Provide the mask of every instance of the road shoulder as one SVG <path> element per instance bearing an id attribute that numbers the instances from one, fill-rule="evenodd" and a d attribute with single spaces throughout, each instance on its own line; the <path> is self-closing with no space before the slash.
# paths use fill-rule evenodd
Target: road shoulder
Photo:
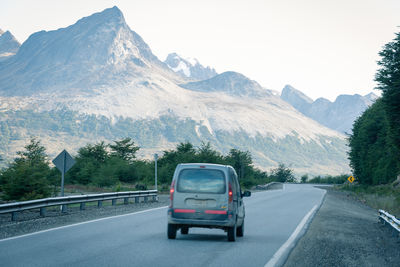
<path id="1" fill-rule="evenodd" d="M 356 200 L 346 193 L 327 188 L 327 192 L 323 203 L 310 225 L 306 233 L 299 241 L 289 256 L 284 266 L 392 266 L 398 266 L 400 259 L 400 238 L 392 236 L 390 229 L 379 223 L 377 211 Z"/>
<path id="2" fill-rule="evenodd" d="M 132 213 L 149 209 L 156 208 L 168 205 L 169 201 L 169 195 L 158 195 L 159 200 L 157 202 L 139 203 L 132 203 L 128 205 L 120 205 L 112 206 L 110 205 L 99 208 L 95 206 L 87 206 L 85 211 L 81 211 L 78 207 L 68 208 L 68 212 L 62 213 L 58 210 L 48 211 L 45 217 L 40 217 L 39 210 L 34 210 L 19 212 L 17 221 L 11 221 L 11 214 L 4 214 L 0 215 L 0 240 L 12 237 L 46 230 L 73 224 L 109 217 Z"/>

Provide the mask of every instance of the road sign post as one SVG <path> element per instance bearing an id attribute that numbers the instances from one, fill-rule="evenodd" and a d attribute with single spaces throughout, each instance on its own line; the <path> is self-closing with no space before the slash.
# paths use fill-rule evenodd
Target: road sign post
<path id="1" fill-rule="evenodd" d="M 64 180 L 65 174 L 75 163 L 75 161 L 65 149 L 52 161 L 55 166 L 60 170 L 61 174 L 61 196 L 64 196 Z M 66 206 L 64 205 L 62 205 L 62 211 L 65 212 L 66 210 Z"/>
<path id="2" fill-rule="evenodd" d="M 157 190 L 157 166 L 158 154 L 154 154 L 155 166 L 155 190 Z"/>

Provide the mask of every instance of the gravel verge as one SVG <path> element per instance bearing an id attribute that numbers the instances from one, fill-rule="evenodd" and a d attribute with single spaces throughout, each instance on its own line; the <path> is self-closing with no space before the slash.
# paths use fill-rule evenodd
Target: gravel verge
<path id="1" fill-rule="evenodd" d="M 94 205 L 86 205 L 86 209 L 82 212 L 78 206 L 68 207 L 68 211 L 65 213 L 60 213 L 60 206 L 47 209 L 45 218 L 40 216 L 39 209 L 26 211 L 18 213 L 17 221 L 11 221 L 11 214 L 0 214 L 0 240 L 6 238 L 35 232 L 86 221 L 119 215 L 126 214 L 148 209 L 165 206 L 169 205 L 169 195 L 160 195 L 159 193 L 157 202 L 152 202 L 149 198 L 149 202 L 134 203 L 130 201 L 129 205 L 124 205 L 120 199 L 116 206 L 110 205 L 111 201 L 107 201 L 103 202 L 103 207 L 97 208 L 97 201 Z"/>
<path id="2" fill-rule="evenodd" d="M 324 202 L 315 216 L 306 233 L 299 241 L 291 253 L 284 266 L 288 267 L 295 266 L 399 266 L 400 258 L 400 238 L 392 235 L 392 229 L 379 223 L 377 211 L 367 206 L 347 193 L 324 187 L 327 192 Z"/>

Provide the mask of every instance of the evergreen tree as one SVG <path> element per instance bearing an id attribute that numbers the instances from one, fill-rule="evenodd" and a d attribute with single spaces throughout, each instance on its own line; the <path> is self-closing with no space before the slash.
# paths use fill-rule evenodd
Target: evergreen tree
<path id="1" fill-rule="evenodd" d="M 294 182 L 296 181 L 294 176 L 293 174 L 293 170 L 287 167 L 282 163 L 280 163 L 278 167 L 274 169 L 271 170 L 271 178 L 275 181 L 284 183 L 285 182 Z"/>
<path id="2" fill-rule="evenodd" d="M 367 184 L 371 185 L 388 183 L 394 180 L 398 171 L 398 149 L 394 146 L 387 115 L 383 99 L 379 99 L 360 116 L 353 124 L 353 132 L 349 139 L 350 150 L 349 155 L 350 165 L 353 170 L 353 174 L 361 184 Z"/>
<path id="3" fill-rule="evenodd" d="M 140 148 L 137 146 L 135 146 L 134 141 L 131 140 L 131 138 L 125 138 L 119 141 L 114 141 L 115 144 L 111 145 L 111 143 L 109 146 L 111 150 L 111 156 L 114 156 L 122 159 L 130 163 L 132 163 L 136 157 L 136 153 Z"/>
<path id="4" fill-rule="evenodd" d="M 76 163 L 67 174 L 67 183 L 73 183 L 83 184 L 85 185 L 91 183 L 95 177 L 99 174 L 100 169 L 105 165 L 110 156 L 107 150 L 107 147 L 103 141 L 95 144 L 87 144 L 86 146 L 79 149 L 77 157 L 75 157 Z"/>
<path id="5" fill-rule="evenodd" d="M 177 145 L 176 150 L 164 151 L 164 155 L 158 160 L 159 171 L 158 175 L 161 183 L 169 183 L 172 179 L 173 174 L 177 164 L 182 163 L 192 163 L 196 162 L 196 151 L 193 145 L 189 142 L 182 143 L 182 142 Z"/>
<path id="6" fill-rule="evenodd" d="M 382 98 L 378 100 L 361 115 L 353 124 L 353 132 L 349 139 L 350 153 L 349 151 L 350 166 L 352 167 L 354 175 L 360 183 L 372 185 L 388 183 L 395 180 L 400 170 L 400 33 L 397 33 L 395 39 L 384 46 L 383 50 L 379 53 L 381 60 L 377 62 L 380 67 L 376 74 L 375 79 L 378 83 L 378 89 L 382 90 Z"/>
<path id="7" fill-rule="evenodd" d="M 383 50 L 379 53 L 381 60 L 377 62 L 380 68 L 377 72 L 375 79 L 378 83 L 378 88 L 383 91 L 382 98 L 384 101 L 388 119 L 390 125 L 392 137 L 397 148 L 400 152 L 400 33 L 397 33 L 395 39 L 384 46 Z M 396 158 L 400 158 L 399 154 Z"/>
<path id="8" fill-rule="evenodd" d="M 245 179 L 246 176 L 249 177 L 253 174 L 253 169 L 252 164 L 253 164 L 251 155 L 249 151 L 241 151 L 237 149 L 231 149 L 228 155 L 227 155 L 225 159 L 226 163 L 230 165 L 234 168 L 237 173 L 239 177 L 239 179 Z"/>
<path id="9" fill-rule="evenodd" d="M 221 154 L 217 151 L 212 148 L 210 142 L 205 143 L 203 142 L 202 142 L 196 153 L 197 162 L 202 163 L 211 163 L 220 164 L 223 162 L 223 158 Z"/>
<path id="10" fill-rule="evenodd" d="M 0 174 L 0 179 L 2 182 L 2 188 L 4 193 L 3 198 L 6 200 L 28 200 L 42 198 L 50 196 L 49 178 L 51 173 L 44 147 L 35 138 L 31 138 L 29 144 L 25 146 L 25 150 L 17 152 L 18 157 L 5 169 Z"/>

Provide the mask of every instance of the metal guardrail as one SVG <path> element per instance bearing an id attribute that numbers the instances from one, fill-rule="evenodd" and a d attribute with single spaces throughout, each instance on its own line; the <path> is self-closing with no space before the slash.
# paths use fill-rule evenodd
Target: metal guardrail
<path id="1" fill-rule="evenodd" d="M 380 209 L 379 212 L 379 218 L 381 222 L 385 224 L 386 223 L 392 226 L 392 227 L 395 231 L 393 232 L 399 236 L 400 236 L 400 220 L 396 218 L 396 217 L 385 211 Z"/>
<path id="2" fill-rule="evenodd" d="M 115 205 L 118 199 L 124 199 L 124 204 L 129 204 L 129 198 L 135 198 L 135 203 L 139 203 L 139 197 L 144 197 L 144 202 L 148 202 L 148 197 L 153 197 L 153 200 L 156 200 L 157 196 L 157 190 L 149 190 L 145 191 L 138 191 L 118 192 L 97 194 L 81 195 L 47 198 L 27 201 L 11 203 L 4 204 L 0 205 L 0 214 L 11 213 L 13 222 L 17 219 L 17 214 L 22 211 L 27 210 L 40 208 L 40 215 L 45 217 L 46 211 L 46 207 L 62 205 L 62 212 L 67 212 L 67 205 L 80 203 L 80 209 L 83 210 L 85 209 L 85 203 L 98 201 L 98 207 L 101 207 L 103 201 L 112 200 L 112 205 Z"/>
<path id="3" fill-rule="evenodd" d="M 279 189 L 283 189 L 283 183 L 279 182 L 273 182 L 263 185 L 257 185 L 255 189 L 260 190 L 268 190 Z"/>

